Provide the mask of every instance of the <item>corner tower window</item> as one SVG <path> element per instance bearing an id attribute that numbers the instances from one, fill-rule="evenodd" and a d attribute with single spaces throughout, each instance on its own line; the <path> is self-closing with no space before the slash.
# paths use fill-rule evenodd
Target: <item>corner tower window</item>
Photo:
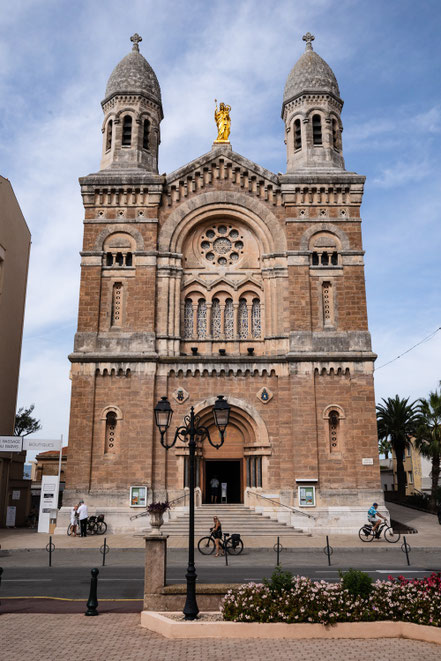
<path id="1" fill-rule="evenodd" d="M 109 411 L 106 416 L 105 444 L 105 453 L 114 453 L 116 450 L 116 439 L 117 417 L 115 411 Z"/>
<path id="2" fill-rule="evenodd" d="M 333 452 L 339 451 L 340 421 L 340 417 L 338 411 L 332 410 L 329 414 L 329 433 L 330 451 Z"/>
<path id="3" fill-rule="evenodd" d="M 193 338 L 193 304 L 191 298 L 186 298 L 184 305 L 184 325 L 183 332 L 184 338 L 189 339 Z"/>
<path id="4" fill-rule="evenodd" d="M 122 146 L 131 146 L 132 134 L 132 120 L 131 116 L 127 115 L 123 119 Z"/>
<path id="5" fill-rule="evenodd" d="M 294 123 L 294 146 L 295 150 L 301 149 L 302 145 L 301 130 L 301 126 L 300 119 L 296 119 Z"/>
<path id="6" fill-rule="evenodd" d="M 315 114 L 312 119 L 313 137 L 313 144 L 316 145 L 322 145 L 322 132 L 321 119 L 320 115 Z"/>
<path id="7" fill-rule="evenodd" d="M 118 282 L 113 285 L 112 296 L 111 326 L 121 326 L 122 322 L 122 307 L 123 287 L 121 282 Z"/>
<path id="8" fill-rule="evenodd" d="M 112 142 L 113 120 L 110 120 L 107 125 L 106 142 L 106 151 L 110 151 L 112 144 Z"/>
<path id="9" fill-rule="evenodd" d="M 332 285 L 331 282 L 323 282 L 322 287 L 322 294 L 323 316 L 323 320 L 324 326 L 332 326 L 334 322 L 334 313 Z"/>
<path id="10" fill-rule="evenodd" d="M 339 151 L 339 132 L 338 124 L 336 119 L 332 119 L 332 128 L 333 148 L 337 151 Z"/>
<path id="11" fill-rule="evenodd" d="M 147 150 L 149 149 L 149 142 L 150 124 L 149 120 L 145 119 L 144 121 L 143 128 L 143 148 Z"/>

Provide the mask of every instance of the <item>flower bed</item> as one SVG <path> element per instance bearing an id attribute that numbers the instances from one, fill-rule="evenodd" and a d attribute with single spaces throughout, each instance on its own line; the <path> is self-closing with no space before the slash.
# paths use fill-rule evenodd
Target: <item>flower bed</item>
<path id="1" fill-rule="evenodd" d="M 344 581 L 334 584 L 330 584 L 324 581 L 313 581 L 305 577 L 292 577 L 287 573 L 277 570 L 271 580 L 261 584 L 249 583 L 229 591 L 222 602 L 221 609 L 224 620 L 236 622 L 283 623 L 310 623 L 333 624 L 340 622 L 348 622 L 397 621 L 441 627 L 441 574 L 433 574 L 428 578 L 407 580 L 403 577 L 394 578 L 390 577 L 388 581 L 378 581 L 366 589 L 366 584 L 357 590 L 352 584 L 348 590 Z M 359 575 L 363 572 L 352 572 Z"/>

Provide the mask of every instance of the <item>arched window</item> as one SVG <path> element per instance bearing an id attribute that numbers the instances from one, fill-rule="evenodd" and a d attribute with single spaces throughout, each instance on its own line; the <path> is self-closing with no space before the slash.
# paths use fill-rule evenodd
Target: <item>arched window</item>
<path id="1" fill-rule="evenodd" d="M 339 130 L 338 123 L 336 119 L 332 119 L 332 132 L 333 144 L 333 148 L 338 151 L 339 149 Z"/>
<path id="2" fill-rule="evenodd" d="M 239 338 L 242 339 L 248 339 L 248 312 L 246 299 L 241 298 L 239 302 L 238 316 Z"/>
<path id="3" fill-rule="evenodd" d="M 113 264 L 113 255 L 111 252 L 107 252 L 106 255 L 106 266 L 112 266 Z"/>
<path id="4" fill-rule="evenodd" d="M 105 437 L 105 453 L 114 453 L 116 450 L 116 446 L 117 420 L 117 416 L 115 411 L 109 411 L 106 416 Z"/>
<path id="5" fill-rule="evenodd" d="M 324 267 L 325 266 L 329 265 L 329 257 L 328 252 L 324 251 L 321 255 L 321 263 Z"/>
<path id="6" fill-rule="evenodd" d="M 302 145 L 301 130 L 301 124 L 300 119 L 296 119 L 294 122 L 294 146 L 295 150 L 300 149 L 301 149 Z"/>
<path id="7" fill-rule="evenodd" d="M 333 325 L 334 321 L 333 297 L 332 288 L 332 284 L 329 282 L 323 282 L 322 287 L 322 295 L 323 317 L 323 322 L 325 326 Z"/>
<path id="8" fill-rule="evenodd" d="M 121 326 L 122 322 L 122 314 L 123 292 L 123 287 L 121 282 L 117 282 L 113 284 L 112 295 L 111 323 L 112 326 Z"/>
<path id="9" fill-rule="evenodd" d="M 212 302 L 211 315 L 211 334 L 212 338 L 216 339 L 220 337 L 221 333 L 221 312 L 219 299 L 214 298 Z"/>
<path id="10" fill-rule="evenodd" d="M 113 120 L 110 120 L 107 125 L 106 140 L 106 151 L 107 151 L 111 150 L 112 140 Z"/>
<path id="11" fill-rule="evenodd" d="M 313 137 L 313 144 L 316 145 L 322 145 L 322 134 L 321 119 L 320 115 L 316 114 L 317 115 L 314 115 L 312 119 Z"/>
<path id="12" fill-rule="evenodd" d="M 224 320 L 224 333 L 226 339 L 233 339 L 234 335 L 234 310 L 232 298 L 228 298 L 225 303 Z"/>
<path id="13" fill-rule="evenodd" d="M 340 417 L 338 411 L 332 409 L 329 413 L 328 423 L 329 427 L 329 435 L 330 451 L 332 452 L 339 451 L 340 431 Z"/>
<path id="14" fill-rule="evenodd" d="M 132 134 L 132 118 L 130 115 L 126 115 L 123 120 L 122 143 L 123 146 L 131 146 Z"/>
<path id="15" fill-rule="evenodd" d="M 336 251 L 334 251 L 331 256 L 331 264 L 335 266 L 338 265 L 338 252 Z"/>
<path id="16" fill-rule="evenodd" d="M 145 119 L 143 125 L 143 148 L 147 150 L 148 148 L 149 150 L 149 141 L 150 125 L 150 121 L 147 119 Z"/>
<path id="17" fill-rule="evenodd" d="M 252 304 L 252 338 L 261 338 L 261 310 L 260 301 L 258 298 L 254 298 Z"/>
<path id="18" fill-rule="evenodd" d="M 207 308 L 205 299 L 200 298 L 198 303 L 197 318 L 197 335 L 198 339 L 205 339 L 207 332 Z"/>
<path id="19" fill-rule="evenodd" d="M 133 262 L 132 254 L 131 252 L 127 252 L 125 256 L 125 265 L 128 266 L 132 266 Z"/>
<path id="20" fill-rule="evenodd" d="M 193 336 L 193 305 L 191 299 L 187 298 L 184 304 L 184 325 L 183 334 L 185 339 L 191 339 Z"/>
<path id="21" fill-rule="evenodd" d="M 312 265 L 319 265 L 319 256 L 317 252 L 313 252 L 312 255 Z"/>

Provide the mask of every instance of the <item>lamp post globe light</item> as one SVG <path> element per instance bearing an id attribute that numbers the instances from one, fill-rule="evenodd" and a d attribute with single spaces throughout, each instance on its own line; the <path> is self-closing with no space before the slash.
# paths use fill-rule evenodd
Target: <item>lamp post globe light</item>
<path id="1" fill-rule="evenodd" d="M 224 396 L 219 395 L 212 409 L 215 423 L 220 433 L 220 443 L 213 442 L 210 436 L 208 428 L 201 425 L 199 416 L 195 415 L 193 405 L 190 410 L 190 414 L 184 417 L 184 424 L 176 429 L 173 441 L 169 444 L 166 439 L 166 433 L 172 419 L 173 411 L 167 397 L 162 397 L 154 409 L 155 421 L 161 435 L 161 445 L 167 450 L 173 447 L 178 439 L 189 445 L 189 494 L 190 498 L 189 505 L 189 530 L 188 553 L 188 564 L 186 576 L 187 584 L 186 602 L 183 611 L 186 620 L 195 620 L 199 612 L 196 599 L 196 591 L 195 587 L 197 575 L 195 570 L 194 557 L 194 499 L 195 477 L 195 451 L 197 443 L 207 439 L 212 446 L 218 449 L 223 445 L 226 428 L 229 422 L 230 406 Z"/>

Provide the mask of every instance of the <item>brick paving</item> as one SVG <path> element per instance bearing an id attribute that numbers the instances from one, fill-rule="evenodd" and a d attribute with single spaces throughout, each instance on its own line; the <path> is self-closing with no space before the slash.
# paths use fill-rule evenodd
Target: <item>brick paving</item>
<path id="1" fill-rule="evenodd" d="M 103 615 L 93 618 L 87 618 L 82 615 L 61 615 L 31 614 L 27 615 L 5 614 L 0 617 L 1 645 L 0 658 L 9 661 L 22 661 L 27 658 L 34 658 L 40 661 L 52 661 L 59 658 L 73 658 L 77 661 L 121 661 L 199 661 L 208 657 L 211 661 L 240 658 L 249 658 L 255 661 L 267 661 L 275 658 L 279 661 L 316 661 L 326 655 L 326 661 L 403 661 L 439 661 L 441 654 L 440 646 L 411 640 L 396 639 L 362 640 L 303 640 L 293 641 L 281 639 L 276 640 L 232 639 L 170 640 L 140 627 L 140 616 L 135 614 L 113 615 Z"/>

